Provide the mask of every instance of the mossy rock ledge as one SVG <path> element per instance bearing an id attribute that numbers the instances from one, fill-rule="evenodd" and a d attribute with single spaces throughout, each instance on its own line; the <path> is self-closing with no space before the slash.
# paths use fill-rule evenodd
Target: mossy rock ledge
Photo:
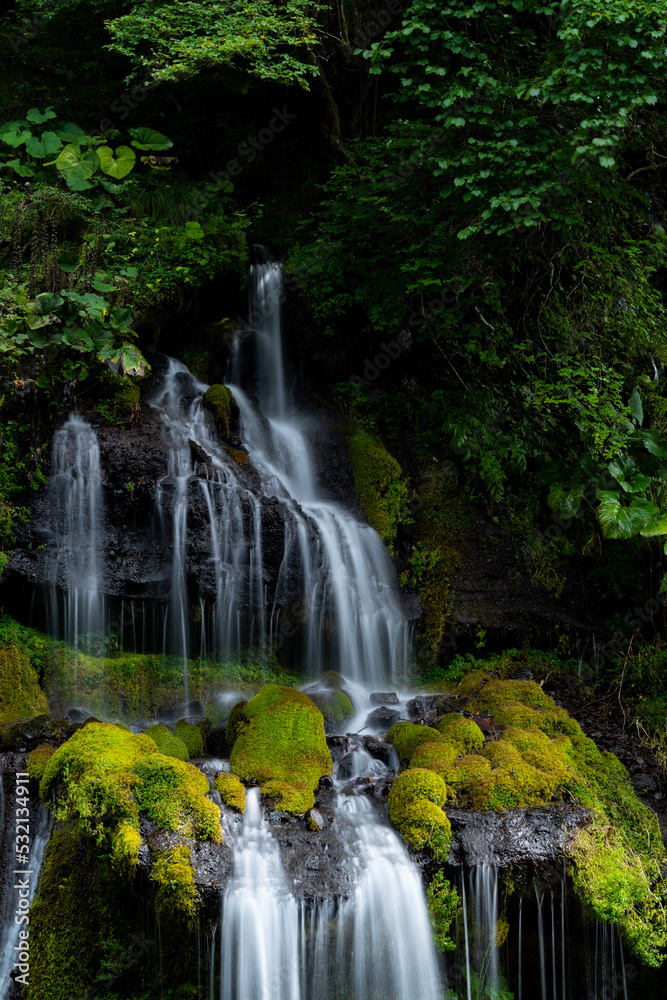
<path id="1" fill-rule="evenodd" d="M 533 681 L 499 680 L 480 670 L 465 676 L 453 693 L 469 715 L 449 712 L 437 720 L 435 728 L 400 721 L 387 733 L 401 760 L 402 770 L 389 795 L 390 819 L 412 850 L 429 852 L 437 862 L 446 862 L 451 840 L 450 824 L 444 809 L 446 801 L 452 816 L 463 810 L 483 815 L 512 813 L 504 825 L 506 834 L 519 811 L 529 807 L 535 814 L 557 813 L 563 838 L 559 846 L 568 859 L 575 889 L 599 919 L 617 923 L 628 946 L 645 964 L 660 966 L 667 946 L 667 927 L 664 916 L 667 905 L 667 857 L 656 816 L 637 798 L 625 768 L 614 755 L 600 750 L 579 725 Z M 475 715 L 494 722 L 487 736 L 475 721 Z M 567 818 L 577 816 L 577 822 L 568 827 Z"/>
<path id="2" fill-rule="evenodd" d="M 267 684 L 248 702 L 232 711 L 235 737 L 230 759 L 232 772 L 243 781 L 259 783 L 263 795 L 275 801 L 276 808 L 292 814 L 305 814 L 314 804 L 314 793 L 322 776 L 331 774 L 332 762 L 326 742 L 323 715 L 308 696 L 298 690 L 274 684 Z"/>
<path id="3" fill-rule="evenodd" d="M 151 907 L 160 923 L 160 935 L 167 938 L 188 935 L 202 903 L 196 888 L 194 856 L 202 851 L 219 855 L 222 839 L 219 810 L 208 796 L 208 779 L 190 763 L 162 753 L 151 736 L 131 734 L 125 727 L 90 721 L 53 752 L 41 746 L 31 754 L 29 768 L 34 780 L 41 775 L 40 796 L 52 811 L 56 822 L 46 852 L 38 892 L 31 911 L 31 978 L 26 1000 L 65 1000 L 88 995 L 95 982 L 121 955 L 137 951 L 137 914 Z M 142 964 L 156 960 L 157 939 L 143 944 L 132 974 L 140 977 Z M 167 978 L 173 971 L 165 968 Z"/>

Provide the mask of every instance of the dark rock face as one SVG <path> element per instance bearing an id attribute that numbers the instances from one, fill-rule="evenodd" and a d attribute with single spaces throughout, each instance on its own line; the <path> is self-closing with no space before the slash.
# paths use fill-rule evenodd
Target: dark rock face
<path id="1" fill-rule="evenodd" d="M 503 868 L 516 863 L 552 861 L 562 856 L 564 849 L 577 831 L 587 826 L 593 817 L 588 810 L 575 806 L 515 808 L 501 813 L 489 811 L 475 813 L 452 808 L 445 809 L 452 826 L 452 838 L 449 863 L 471 866 L 483 863 Z"/>
<path id="2" fill-rule="evenodd" d="M 379 706 L 396 705 L 400 702 L 396 693 L 372 693 L 369 697 L 370 704 Z"/>
<path id="3" fill-rule="evenodd" d="M 367 717 L 365 721 L 365 727 L 387 731 L 400 719 L 400 711 L 391 709 L 385 706 L 373 710 Z"/>
<path id="4" fill-rule="evenodd" d="M 34 749 L 42 743 L 48 743 L 54 746 L 58 746 L 67 740 L 81 724 L 72 724 L 68 718 L 56 719 L 46 713 L 30 719 L 25 719 L 4 725 L 0 727 L 0 750 L 23 752 L 28 752 Z"/>
<path id="5" fill-rule="evenodd" d="M 380 740 L 374 737 L 366 735 L 362 737 L 362 741 L 364 748 L 370 756 L 384 763 L 387 767 L 396 769 L 400 766 L 398 756 L 392 744 Z"/>

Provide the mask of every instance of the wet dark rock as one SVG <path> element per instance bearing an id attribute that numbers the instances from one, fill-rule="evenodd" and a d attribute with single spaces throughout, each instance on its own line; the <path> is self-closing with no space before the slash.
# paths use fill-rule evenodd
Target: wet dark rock
<path id="1" fill-rule="evenodd" d="M 390 705 L 396 705 L 400 702 L 396 693 L 371 693 L 369 699 L 370 703 L 373 705 L 385 706 Z"/>
<path id="2" fill-rule="evenodd" d="M 651 773 L 641 773 L 633 780 L 633 785 L 636 792 L 640 795 L 644 795 L 659 792 L 659 784 L 656 778 Z"/>
<path id="3" fill-rule="evenodd" d="M 20 720 L 0 726 L 0 750 L 7 751 L 28 751 L 43 743 L 49 743 L 57 747 L 67 740 L 76 728 L 71 724 L 69 719 L 56 719 L 46 713 L 30 719 Z"/>
<path id="4" fill-rule="evenodd" d="M 329 775 L 323 775 L 319 781 L 318 789 L 332 788 L 334 783 L 332 777 Z"/>
<path id="5" fill-rule="evenodd" d="M 306 822 L 308 829 L 314 832 L 321 830 L 326 822 L 323 815 L 317 808 L 311 808 L 306 815 Z"/>
<path id="6" fill-rule="evenodd" d="M 398 757 L 392 744 L 380 740 L 372 736 L 366 735 L 362 737 L 362 743 L 364 748 L 369 755 L 375 759 L 380 761 L 389 767 L 398 767 L 399 762 Z"/>
<path id="7" fill-rule="evenodd" d="M 349 895 L 351 890 L 354 873 L 350 864 L 350 846 L 345 840 L 345 831 L 341 831 L 334 819 L 334 809 L 318 804 L 317 810 L 322 820 L 322 826 L 318 831 L 309 830 L 304 820 L 282 813 L 267 814 L 271 832 L 279 846 L 285 873 L 293 893 L 299 899 L 317 900 Z"/>
<path id="8" fill-rule="evenodd" d="M 379 729 L 383 729 L 385 732 L 400 719 L 400 712 L 384 706 L 382 706 L 370 712 L 365 721 L 364 727 Z"/>
<path id="9" fill-rule="evenodd" d="M 210 755 L 217 758 L 226 757 L 230 751 L 227 736 L 227 728 L 225 724 L 212 729 L 208 734 L 206 738 L 206 748 Z"/>
<path id="10" fill-rule="evenodd" d="M 453 808 L 445 808 L 452 826 L 452 839 L 449 859 L 450 863 L 471 866 L 483 863 L 504 868 L 514 863 L 547 861 L 559 858 L 575 834 L 590 823 L 592 815 L 587 809 L 575 806 L 555 806 L 507 810 L 501 813 L 489 811 L 475 813 Z"/>

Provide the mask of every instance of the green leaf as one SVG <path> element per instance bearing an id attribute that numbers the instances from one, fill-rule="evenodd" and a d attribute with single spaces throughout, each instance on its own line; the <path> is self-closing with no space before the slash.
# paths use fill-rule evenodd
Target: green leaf
<path id="1" fill-rule="evenodd" d="M 129 327 L 132 321 L 132 315 L 129 309 L 125 308 L 115 308 L 111 310 L 110 316 L 110 320 L 113 325 L 119 328 L 124 328 Z"/>
<path id="2" fill-rule="evenodd" d="M 611 538 L 629 538 L 640 534 L 650 522 L 654 521 L 658 515 L 658 509 L 650 500 L 634 498 L 629 506 L 625 506 L 620 503 L 620 495 L 612 491 L 598 491 L 597 496 L 600 502 L 596 512 L 605 536 Z"/>
<path id="3" fill-rule="evenodd" d="M 638 388 L 635 387 L 629 399 L 628 404 L 632 412 L 633 418 L 638 425 L 641 426 L 643 422 L 644 416 L 642 403 Z"/>
<path id="4" fill-rule="evenodd" d="M 66 123 L 61 128 L 56 130 L 56 135 L 62 140 L 66 142 L 72 142 L 73 140 L 85 138 L 85 134 L 79 126 L 73 123 Z"/>
<path id="5" fill-rule="evenodd" d="M 95 290 L 102 293 L 116 291 L 118 286 L 105 280 L 106 276 L 100 272 L 96 272 L 93 281 L 93 286 Z"/>
<path id="6" fill-rule="evenodd" d="M 23 130 L 19 132 L 12 131 L 4 133 L 0 136 L 2 140 L 13 148 L 17 148 L 26 143 L 33 137 L 31 131 Z"/>
<path id="7" fill-rule="evenodd" d="M 80 259 L 77 253 L 70 251 L 61 254 L 58 259 L 58 267 L 65 273 L 72 273 L 77 269 L 80 264 Z"/>
<path id="8" fill-rule="evenodd" d="M 170 149 L 174 144 L 170 139 L 154 129 L 146 127 L 139 127 L 141 128 L 130 129 L 129 133 L 133 138 L 132 145 L 141 150 L 148 151 L 162 151 Z"/>
<path id="9" fill-rule="evenodd" d="M 99 360 L 105 361 L 110 369 L 116 373 L 142 377 L 150 371 L 150 367 L 143 355 L 137 348 L 130 344 L 125 343 L 119 348 L 110 347 L 99 352 L 98 356 Z"/>
<path id="10" fill-rule="evenodd" d="M 102 172 L 116 179 L 121 179 L 131 172 L 136 162 L 136 155 L 130 147 L 126 146 L 121 146 L 116 149 L 114 158 L 114 152 L 109 146 L 102 146 L 97 149 L 97 154 L 100 161 L 100 168 Z"/>
<path id="11" fill-rule="evenodd" d="M 616 161 L 613 157 L 607 155 L 603 155 L 599 157 L 599 162 L 602 167 L 609 168 L 614 166 Z"/>
<path id="12" fill-rule="evenodd" d="M 43 316 L 51 313 L 62 305 L 64 301 L 62 297 L 55 293 L 48 292 L 39 294 L 36 298 L 34 305 L 34 311 Z"/>
<path id="13" fill-rule="evenodd" d="M 47 155 L 51 155 L 59 151 L 62 146 L 62 142 L 55 132 L 47 131 L 41 135 L 41 141 L 43 144 Z"/>
<path id="14" fill-rule="evenodd" d="M 89 335 L 83 329 L 76 327 L 66 327 L 63 331 L 62 342 L 76 350 L 83 351 L 89 351 L 94 349 L 95 345 Z"/>
<path id="15" fill-rule="evenodd" d="M 33 123 L 40 124 L 56 117 L 56 115 L 51 106 L 48 106 L 42 114 L 37 108 L 33 108 L 28 111 L 26 115 L 27 120 Z"/>
<path id="16" fill-rule="evenodd" d="M 667 444 L 660 443 L 663 441 L 658 431 L 654 430 L 641 430 L 639 435 L 643 442 L 646 449 L 654 456 L 663 458 L 667 458 Z"/>

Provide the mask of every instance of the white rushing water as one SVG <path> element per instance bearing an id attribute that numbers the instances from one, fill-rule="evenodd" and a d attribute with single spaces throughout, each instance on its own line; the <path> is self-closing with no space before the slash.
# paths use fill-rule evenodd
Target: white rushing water
<path id="1" fill-rule="evenodd" d="M 338 795 L 340 822 L 351 827 L 349 864 L 357 883 L 349 898 L 310 905 L 293 897 L 283 870 L 279 849 L 261 812 L 258 789 L 249 789 L 243 828 L 234 850 L 234 874 L 223 903 L 220 962 L 220 1000 L 369 1000 L 441 1000 L 442 985 L 419 873 L 393 829 L 384 822 L 371 801 L 364 796 Z"/>
<path id="2" fill-rule="evenodd" d="M 150 404 L 157 410 L 170 446 L 169 471 L 157 494 L 158 515 L 172 551 L 170 604 L 165 629 L 165 647 L 186 659 L 189 651 L 187 516 L 191 491 L 202 490 L 210 531 L 209 569 L 216 598 L 213 615 L 202 614 L 203 653 L 241 655 L 244 649 L 267 653 L 282 638 L 280 608 L 298 606 L 304 639 L 301 657 L 312 674 L 331 667 L 356 681 L 374 684 L 403 676 L 409 657 L 409 627 L 400 607 L 395 572 L 379 534 L 339 505 L 321 498 L 313 466 L 308 433 L 318 427 L 293 406 L 286 382 L 280 316 L 282 272 L 278 264 L 256 264 L 252 269 L 251 317 L 254 321 L 254 379 L 258 387 L 259 404 L 238 383 L 228 383 L 241 414 L 240 436 L 256 474 L 253 482 L 244 476 L 221 442 L 201 401 L 207 386 L 197 381 L 182 363 L 170 358 L 161 388 Z M 264 554 L 265 518 L 275 526 L 276 513 L 282 522 L 282 557 L 277 579 L 268 592 Z M 230 368 L 234 378 L 242 378 L 240 339 Z M 201 461 L 201 450 L 210 460 Z"/>
<path id="3" fill-rule="evenodd" d="M 221 1000 L 300 1000 L 300 918 L 298 906 L 286 883 L 280 858 L 279 849 L 262 816 L 258 789 L 249 789 L 242 832 L 234 852 L 234 875 L 225 897 L 223 909 L 221 952 Z"/>
<path id="4" fill-rule="evenodd" d="M 15 993 L 11 976 L 17 957 L 16 951 L 19 941 L 18 933 L 20 928 L 14 921 L 14 912 L 18 897 L 16 891 L 13 887 L 18 875 L 14 877 L 9 871 L 5 888 L 6 896 L 2 903 L 0 941 L 0 1000 L 4 1000 Z M 38 810 L 36 819 L 31 822 L 34 835 L 30 845 L 30 876 L 22 876 L 29 879 L 29 901 L 32 902 L 35 896 L 50 830 L 50 812 L 43 806 Z M 14 822 L 7 823 L 4 814 L 4 784 L 0 780 L 0 795 L 3 799 L 1 812 L 3 815 L 2 830 L 12 838 L 15 834 Z"/>
<path id="5" fill-rule="evenodd" d="M 101 534 L 103 510 L 100 456 L 97 438 L 91 426 L 78 414 L 73 413 L 54 436 L 49 484 L 53 535 L 50 544 L 50 567 L 51 591 L 49 632 L 54 635 L 60 635 L 75 649 L 83 648 L 91 637 L 100 635 L 104 624 L 104 604 L 101 588 L 102 565 Z"/>

